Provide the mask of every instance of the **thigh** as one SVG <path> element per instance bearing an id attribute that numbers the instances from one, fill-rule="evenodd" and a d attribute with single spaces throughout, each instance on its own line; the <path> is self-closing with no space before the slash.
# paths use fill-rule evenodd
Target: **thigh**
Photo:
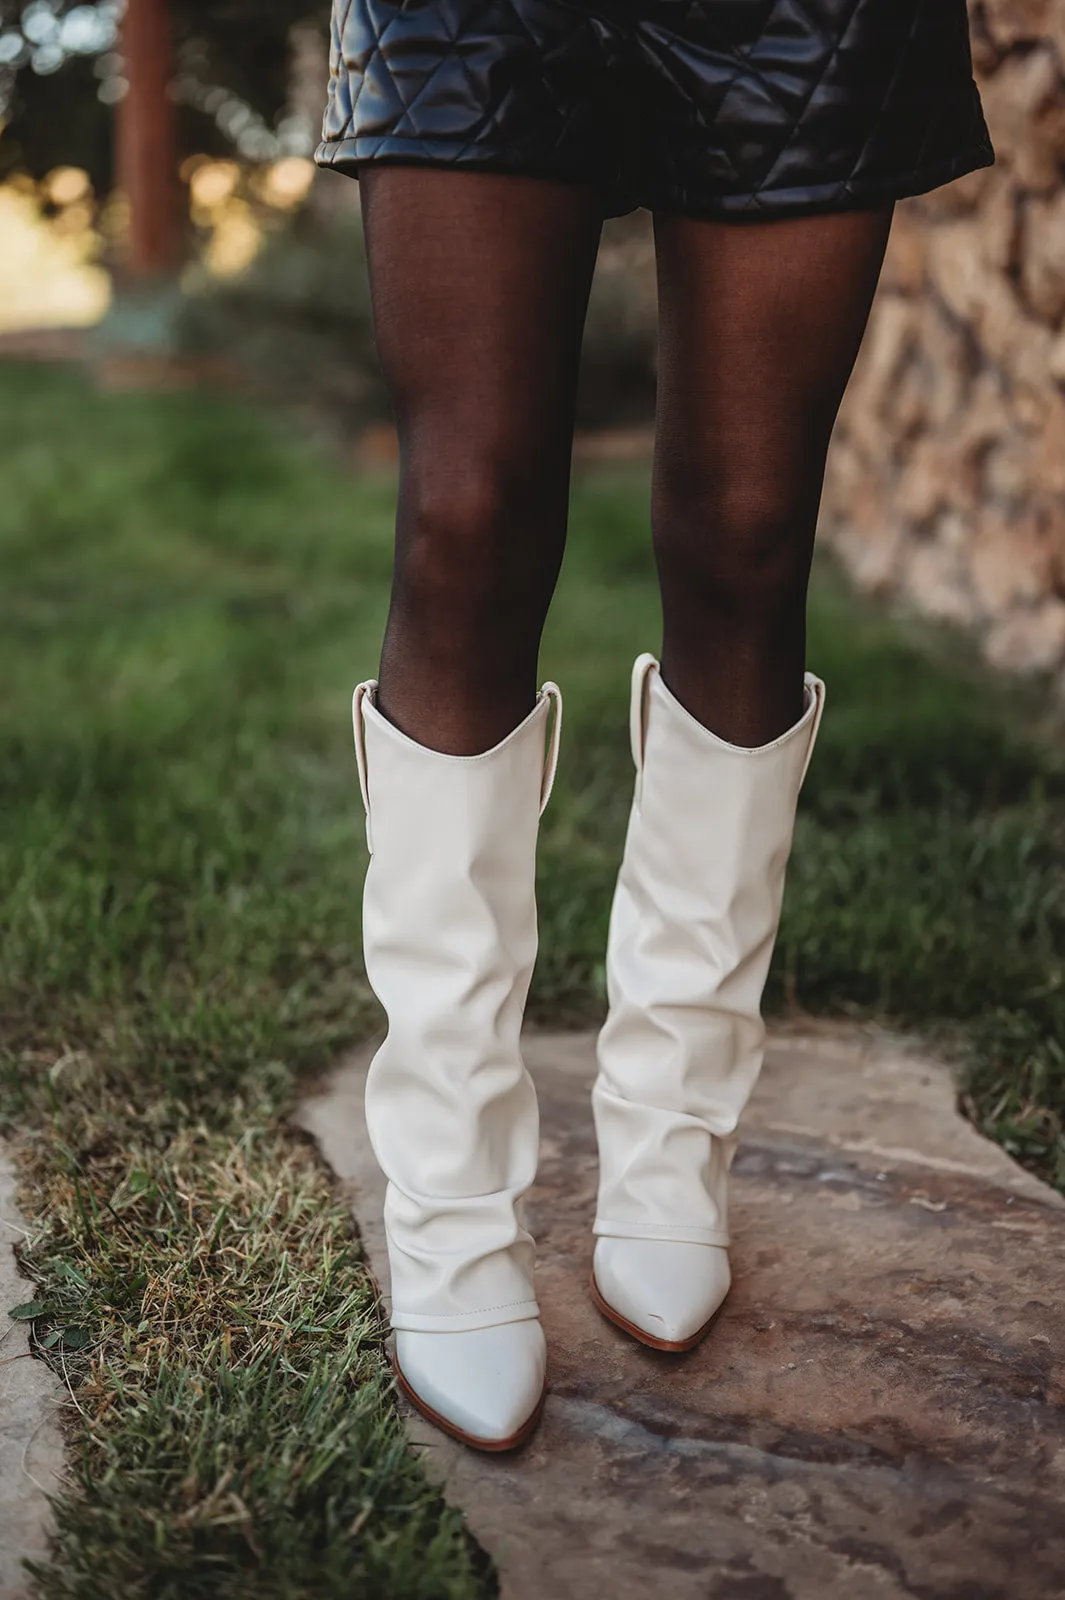
<path id="1" fill-rule="evenodd" d="M 890 209 L 752 223 L 697 220 L 668 214 L 656 215 L 661 321 L 658 418 L 652 508 L 664 617 L 662 664 L 670 686 L 696 718 L 732 742 L 756 746 L 774 739 L 802 715 L 805 598 L 829 437 L 867 319 L 890 225 Z"/>
<path id="2" fill-rule="evenodd" d="M 869 210 L 755 222 L 710 221 L 661 212 L 655 216 L 660 316 L 658 464 L 701 461 L 733 479 L 758 475 L 787 494 L 790 480 L 819 469 L 868 318 L 890 230 L 892 206 Z"/>
<path id="3" fill-rule="evenodd" d="M 582 331 L 602 223 L 602 205 L 595 189 L 525 177 L 402 165 L 365 167 L 361 182 L 377 350 L 394 398 L 402 445 L 448 441 L 455 460 L 518 456 L 528 462 L 569 455 Z"/>

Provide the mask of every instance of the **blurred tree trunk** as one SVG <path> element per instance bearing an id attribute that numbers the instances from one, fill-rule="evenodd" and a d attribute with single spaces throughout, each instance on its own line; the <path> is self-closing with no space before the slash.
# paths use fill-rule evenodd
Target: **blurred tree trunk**
<path id="1" fill-rule="evenodd" d="M 184 231 L 179 202 L 175 107 L 169 93 L 173 66 L 173 47 L 169 0 L 127 0 L 121 46 L 129 89 L 117 108 L 117 163 L 119 182 L 128 199 L 130 218 L 129 248 L 124 271 L 132 281 L 171 274 L 180 265 Z"/>

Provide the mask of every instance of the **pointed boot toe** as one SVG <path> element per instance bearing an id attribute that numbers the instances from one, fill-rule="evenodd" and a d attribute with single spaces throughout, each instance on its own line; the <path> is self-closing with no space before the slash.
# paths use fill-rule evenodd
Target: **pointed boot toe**
<path id="1" fill-rule="evenodd" d="M 419 1411 L 449 1434 L 474 1448 L 495 1451 L 512 1450 L 524 1442 L 536 1424 L 543 1401 L 546 1372 L 546 1346 L 540 1321 L 530 1320 L 453 1333 L 399 1331 L 396 1335 L 396 1369 L 402 1388 Z"/>
<path id="2" fill-rule="evenodd" d="M 692 1348 L 703 1337 L 727 1296 L 731 1280 L 727 1249 L 718 1246 L 695 1243 L 606 1237 L 598 1239 L 594 1253 L 593 1292 L 598 1306 L 610 1320 L 637 1339 L 657 1349 L 680 1351 Z"/>

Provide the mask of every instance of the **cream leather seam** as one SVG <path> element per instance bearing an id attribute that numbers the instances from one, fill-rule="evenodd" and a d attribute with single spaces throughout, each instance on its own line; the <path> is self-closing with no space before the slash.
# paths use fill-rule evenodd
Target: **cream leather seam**
<path id="1" fill-rule="evenodd" d="M 636 772 L 642 772 L 646 739 L 646 716 L 645 695 L 646 681 L 650 671 L 658 669 L 659 662 L 651 653 L 643 653 L 635 661 L 632 672 L 630 707 L 630 746 Z"/>
<path id="2" fill-rule="evenodd" d="M 380 728 L 396 741 L 424 756 L 429 756 L 448 763 L 466 765 L 485 761 L 501 752 L 520 736 L 540 713 L 545 700 L 554 704 L 554 717 L 545 760 L 538 815 L 542 816 L 550 798 L 558 767 L 562 719 L 562 696 L 558 684 L 547 680 L 537 694 L 536 703 L 524 720 L 504 739 L 487 751 L 470 756 L 456 756 L 419 745 L 381 715 L 374 702 L 379 680 L 371 679 L 357 684 L 352 697 L 352 719 L 357 768 L 366 821 L 367 849 L 373 854 L 368 768 L 365 744 L 364 716 L 369 709 Z"/>
<path id="3" fill-rule="evenodd" d="M 548 685 L 538 691 L 536 704 L 523 720 L 502 740 L 488 750 L 471 755 L 454 755 L 420 745 L 404 733 L 380 713 L 375 704 L 374 696 L 377 686 L 376 680 L 369 680 L 368 684 L 359 685 L 354 692 L 373 690 L 363 694 L 362 698 L 368 702 L 366 709 L 374 718 L 380 729 L 396 742 L 416 752 L 421 757 L 427 757 L 439 762 L 459 766 L 472 766 L 489 760 L 517 740 L 541 712 L 545 700 L 553 697 L 547 693 Z M 557 693 L 557 686 L 551 684 L 550 688 Z"/>
<path id="4" fill-rule="evenodd" d="M 670 705 L 690 726 L 718 749 L 744 757 L 757 757 L 776 752 L 820 719 L 820 709 L 823 705 L 823 690 L 819 688 L 820 681 L 811 673 L 804 674 L 804 686 L 809 700 L 802 716 L 793 726 L 769 743 L 754 747 L 739 746 L 723 739 L 699 723 L 666 686 L 659 671 L 656 682 L 660 692 L 667 697 Z"/>
<path id="5" fill-rule="evenodd" d="M 423 1317 L 433 1320 L 460 1320 L 473 1316 L 479 1316 L 502 1310 L 508 1310 L 518 1306 L 533 1305 L 538 1303 L 534 1300 L 527 1297 L 525 1299 L 478 1308 L 466 1312 L 454 1313 L 430 1313 L 404 1312 L 401 1307 L 397 1312 L 394 1306 L 393 1314 Z M 532 1320 L 531 1314 L 527 1320 Z"/>
<path id="6" fill-rule="evenodd" d="M 560 747 L 563 707 L 561 691 L 556 683 L 550 680 L 545 682 L 540 692 L 539 699 L 546 699 L 554 704 L 554 720 L 549 738 L 542 779 L 539 812 L 540 818 L 544 814 L 552 792 L 557 772 Z"/>
<path id="7" fill-rule="evenodd" d="M 669 704 L 691 728 L 720 750 L 746 757 L 757 757 L 775 752 L 808 729 L 809 739 L 799 783 L 801 789 L 810 764 L 824 707 L 825 693 L 823 681 L 810 672 L 803 673 L 807 704 L 799 721 L 769 744 L 753 747 L 739 746 L 724 740 L 696 720 L 676 698 L 662 680 L 659 661 L 650 653 L 643 653 L 635 661 L 632 673 L 630 704 L 630 744 L 636 775 L 634 806 L 639 815 L 641 809 L 647 730 L 647 683 L 653 671 L 657 674 L 657 685 Z"/>
<path id="8" fill-rule="evenodd" d="M 715 1228 L 692 1225 L 665 1223 L 645 1223 L 636 1218 L 622 1219 L 596 1218 L 594 1226 L 613 1227 L 634 1227 L 659 1231 L 682 1231 L 692 1233 L 723 1233 L 728 1230 L 722 1228 Z"/>

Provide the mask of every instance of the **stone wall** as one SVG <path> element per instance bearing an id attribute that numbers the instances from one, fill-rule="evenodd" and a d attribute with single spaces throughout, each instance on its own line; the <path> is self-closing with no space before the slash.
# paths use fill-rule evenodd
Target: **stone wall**
<path id="1" fill-rule="evenodd" d="M 822 530 L 861 585 L 913 602 L 929 614 L 978 630 L 988 659 L 1006 669 L 1056 672 L 1065 688 L 1065 0 L 971 0 L 974 67 L 997 156 L 996 165 L 899 205 L 877 303 L 834 436 L 824 497 Z"/>

